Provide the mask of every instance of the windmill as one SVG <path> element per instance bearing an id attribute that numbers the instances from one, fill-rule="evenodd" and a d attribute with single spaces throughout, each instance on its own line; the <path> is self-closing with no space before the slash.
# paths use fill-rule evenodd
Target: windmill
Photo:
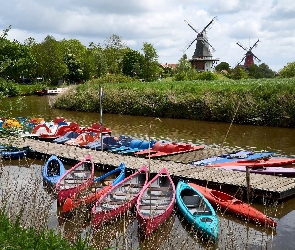
<path id="1" fill-rule="evenodd" d="M 238 41 L 236 44 L 246 51 L 245 55 L 244 56 L 240 62 L 237 64 L 240 64 L 245 58 L 244 67 L 247 68 L 253 64 L 254 64 L 254 57 L 256 61 L 261 62 L 261 60 L 253 54 L 252 49 L 256 48 L 257 47 L 259 42 L 261 41 L 259 39 L 248 49 L 242 45 Z"/>
<path id="2" fill-rule="evenodd" d="M 189 22 L 185 20 L 185 21 L 191 29 L 197 33 L 196 37 L 192 42 L 187 45 L 183 52 L 184 52 L 190 48 L 195 41 L 196 41 L 196 46 L 193 57 L 190 61 L 191 61 L 193 66 L 199 71 L 203 70 L 206 71 L 212 71 L 213 69 L 212 65 L 217 61 L 220 59 L 213 59 L 212 57 L 211 48 L 213 52 L 215 51 L 214 47 L 209 43 L 207 35 L 207 30 L 211 28 L 212 24 L 214 23 L 217 18 L 218 17 L 214 17 L 202 30 L 201 32 L 198 32 Z"/>

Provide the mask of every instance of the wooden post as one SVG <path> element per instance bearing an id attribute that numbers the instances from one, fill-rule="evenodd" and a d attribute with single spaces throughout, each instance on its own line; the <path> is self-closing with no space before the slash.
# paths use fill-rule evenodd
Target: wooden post
<path id="1" fill-rule="evenodd" d="M 247 193 L 247 201 L 249 205 L 250 199 L 251 190 L 250 183 L 250 167 L 248 166 L 246 166 L 246 177 Z"/>

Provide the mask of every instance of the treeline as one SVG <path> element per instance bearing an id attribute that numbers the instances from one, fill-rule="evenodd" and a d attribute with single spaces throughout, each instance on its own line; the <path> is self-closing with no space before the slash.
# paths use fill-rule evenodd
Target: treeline
<path id="1" fill-rule="evenodd" d="M 0 77 L 6 80 L 11 80 L 17 82 L 25 78 L 29 83 L 31 79 L 39 79 L 43 81 L 57 83 L 59 79 L 71 83 L 75 83 L 84 82 L 93 78 L 98 78 L 110 74 L 120 74 L 150 81 L 157 79 L 162 72 L 157 60 L 158 56 L 154 47 L 148 43 L 143 43 L 142 53 L 128 48 L 119 35 L 113 35 L 106 39 L 104 44 L 102 45 L 91 42 L 88 47 L 84 46 L 81 42 L 75 39 L 57 41 L 54 37 L 48 35 L 41 43 L 37 43 L 34 38 L 27 38 L 23 44 L 17 41 L 10 41 L 7 37 L 10 27 L 0 35 Z"/>

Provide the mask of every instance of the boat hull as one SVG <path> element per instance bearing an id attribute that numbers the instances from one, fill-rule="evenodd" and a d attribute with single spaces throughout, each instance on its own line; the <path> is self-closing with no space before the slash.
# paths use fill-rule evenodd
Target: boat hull
<path id="1" fill-rule="evenodd" d="M 207 188 L 193 183 L 188 184 L 197 190 L 204 195 L 207 199 L 213 206 L 220 207 L 223 211 L 227 211 L 229 213 L 235 214 L 242 218 L 246 219 L 257 224 L 264 226 L 276 227 L 277 222 L 271 218 L 255 208 L 244 202 L 235 198 L 235 197 L 228 194 L 220 191 Z"/>
<path id="2" fill-rule="evenodd" d="M 115 218 L 123 214 L 135 206 L 137 200 L 140 192 L 148 180 L 148 173 L 147 168 L 148 167 L 144 166 L 133 174 L 126 178 L 116 185 L 111 188 L 108 192 L 99 199 L 95 205 L 92 210 L 92 224 L 93 228 L 98 228 L 102 224 Z"/>
<path id="3" fill-rule="evenodd" d="M 65 174 L 66 170 L 62 162 L 54 155 L 52 155 L 46 162 L 43 168 L 42 174 L 43 178 L 44 184 L 51 186 L 55 188 L 55 186 L 59 179 Z"/>
<path id="4" fill-rule="evenodd" d="M 70 169 L 66 171 L 66 173 L 60 178 L 56 184 L 57 196 L 57 204 L 60 206 L 65 202 L 66 198 L 67 198 L 73 195 L 81 190 L 83 190 L 92 184 L 94 176 L 94 163 L 91 156 L 89 154 L 86 158 L 78 163 Z"/>
<path id="5" fill-rule="evenodd" d="M 179 180 L 176 190 L 176 202 L 178 206 L 180 211 L 185 218 L 193 227 L 196 231 L 210 241 L 215 242 L 218 236 L 218 218 L 213 208 L 208 201 L 199 191 L 195 189 L 191 186 Z M 206 207 L 206 211 L 201 211 L 201 205 L 197 202 L 201 200 Z M 188 202 L 184 203 L 184 198 L 189 198 L 191 197 L 190 201 L 197 201 L 194 203 L 190 202 L 190 208 Z"/>
<path id="6" fill-rule="evenodd" d="M 65 213 L 77 208 L 82 205 L 86 205 L 88 207 L 92 205 L 103 195 L 111 189 L 111 187 L 115 185 L 123 180 L 125 176 L 125 171 L 126 167 L 124 163 L 121 163 L 120 166 L 113 170 L 108 172 L 100 177 L 96 178 L 91 182 L 89 186 L 85 186 L 85 188 L 80 190 L 73 195 L 67 198 L 64 203 L 62 208 L 62 212 Z M 103 183 L 107 177 L 111 176 L 113 174 L 117 174 L 116 178 L 111 183 L 107 185 L 103 185 Z M 94 189 L 94 192 L 86 192 L 90 190 L 88 189 Z M 82 197 L 79 196 L 81 195 Z"/>
<path id="7" fill-rule="evenodd" d="M 139 195 L 136 206 L 137 217 L 139 225 L 140 230 L 144 237 L 147 238 L 160 226 L 170 217 L 173 211 L 175 202 L 175 186 L 167 170 L 164 167 L 156 176 L 145 185 Z"/>

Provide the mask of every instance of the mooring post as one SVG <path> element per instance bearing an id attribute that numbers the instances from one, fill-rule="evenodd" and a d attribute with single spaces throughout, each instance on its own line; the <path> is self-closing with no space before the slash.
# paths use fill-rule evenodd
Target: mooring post
<path id="1" fill-rule="evenodd" d="M 251 190 L 250 183 L 250 167 L 248 166 L 246 166 L 246 177 L 247 193 L 247 201 L 249 205 L 250 199 Z"/>

